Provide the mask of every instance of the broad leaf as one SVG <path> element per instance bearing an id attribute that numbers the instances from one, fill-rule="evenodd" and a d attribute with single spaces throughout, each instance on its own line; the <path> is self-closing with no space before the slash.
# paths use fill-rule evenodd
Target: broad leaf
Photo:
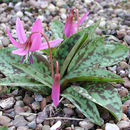
<path id="1" fill-rule="evenodd" d="M 24 64 L 20 64 L 12 63 L 12 65 L 18 68 L 19 69 L 20 69 L 31 76 L 31 77 L 40 82 L 44 85 L 45 85 L 51 88 L 52 86 L 52 81 L 53 83 L 52 77 L 48 75 L 45 73 L 38 72 L 37 69 L 33 68 L 32 65 Z"/>
<path id="2" fill-rule="evenodd" d="M 120 97 L 118 94 L 117 90 L 110 84 L 106 83 L 102 83 L 88 82 L 89 83 L 84 84 L 86 83 L 83 84 L 84 88 L 85 89 L 77 87 L 73 87 L 75 91 L 79 93 L 83 96 L 97 104 L 108 110 L 117 120 L 120 120 L 122 115 L 122 105 Z"/>
<path id="3" fill-rule="evenodd" d="M 93 69 L 86 68 L 82 69 L 79 69 L 72 71 L 64 77 L 61 81 L 61 88 L 62 90 L 65 85 L 66 87 L 66 84 L 70 82 L 83 81 L 88 81 L 103 82 L 123 82 L 123 79 L 122 79 L 117 75 L 113 73 L 106 70 L 100 69 Z"/>
<path id="4" fill-rule="evenodd" d="M 62 38 L 63 38 L 63 36 L 64 24 L 57 20 L 55 20 L 51 22 L 50 27 L 53 33 L 55 39 Z"/>
<path id="5" fill-rule="evenodd" d="M 0 126 L 0 130 L 8 130 L 8 127 L 6 126 L 2 126 L 1 128 Z"/>
<path id="6" fill-rule="evenodd" d="M 63 96 L 72 102 L 77 108 L 78 109 L 92 122 L 96 124 L 101 125 L 99 113 L 97 108 L 95 104 L 91 101 L 87 99 L 80 94 L 75 91 L 74 91 L 72 87 L 68 87 L 70 88 L 66 89 L 62 95 Z"/>
<path id="7" fill-rule="evenodd" d="M 94 39 L 86 45 L 84 46 L 80 49 L 79 50 L 71 62 L 68 68 L 68 72 L 73 69 L 82 69 L 86 67 L 87 68 L 95 68 L 104 67 L 116 64 L 117 63 L 122 60 L 128 56 L 129 49 L 125 46 L 121 44 L 104 44 L 104 39 L 100 37 L 98 37 Z"/>
<path id="8" fill-rule="evenodd" d="M 44 95 L 48 95 L 51 91 L 52 90 L 48 87 L 38 82 L 26 75 L 25 76 L 13 75 L 13 76 L 0 79 L 0 86 L 6 86 L 15 87 L 13 86 L 21 87 L 30 91 L 40 93 Z"/>

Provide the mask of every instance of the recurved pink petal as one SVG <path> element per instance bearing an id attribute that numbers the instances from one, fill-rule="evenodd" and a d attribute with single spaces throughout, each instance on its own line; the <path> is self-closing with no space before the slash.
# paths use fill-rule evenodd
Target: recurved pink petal
<path id="1" fill-rule="evenodd" d="M 20 48 L 21 48 L 20 45 L 20 43 L 19 43 L 13 39 L 12 35 L 11 35 L 9 30 L 6 26 L 6 31 L 10 40 L 15 47 Z"/>
<path id="2" fill-rule="evenodd" d="M 49 43 L 51 48 L 54 47 L 58 46 L 63 40 L 64 39 L 55 39 L 57 40 L 49 41 Z M 40 50 L 47 49 L 48 47 L 48 46 L 47 42 L 46 42 L 42 43 L 42 44 L 40 48 Z"/>
<path id="3" fill-rule="evenodd" d="M 25 43 L 27 39 L 25 34 L 23 26 L 19 18 L 17 18 L 16 23 L 16 31 L 18 38 L 18 39 L 20 42 L 21 43 Z"/>
<path id="4" fill-rule="evenodd" d="M 52 88 L 52 99 L 55 106 L 57 107 L 59 103 L 60 93 L 60 74 L 55 74 L 54 80 Z"/>
<path id="5" fill-rule="evenodd" d="M 90 12 L 86 12 L 81 18 L 79 21 L 79 25 L 81 25 L 84 21 L 88 15 L 89 13 Z"/>
<path id="6" fill-rule="evenodd" d="M 26 55 L 28 52 L 28 50 L 22 49 L 23 48 L 12 51 L 13 54 L 16 54 L 22 56 Z"/>

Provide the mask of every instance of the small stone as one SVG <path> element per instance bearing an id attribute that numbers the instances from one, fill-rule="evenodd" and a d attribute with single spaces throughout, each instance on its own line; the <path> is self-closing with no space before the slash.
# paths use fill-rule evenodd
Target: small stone
<path id="1" fill-rule="evenodd" d="M 130 125 L 130 121 L 126 121 L 122 120 L 118 122 L 117 125 L 120 129 L 124 129 L 129 127 Z"/>
<path id="2" fill-rule="evenodd" d="M 126 32 L 124 31 L 119 30 L 121 31 L 117 31 L 117 36 L 119 39 L 123 39 L 126 34 Z"/>
<path id="3" fill-rule="evenodd" d="M 20 101 L 16 101 L 15 106 L 18 106 L 23 107 L 24 105 L 23 101 L 19 100 Z"/>
<path id="4" fill-rule="evenodd" d="M 36 115 L 34 114 L 31 115 L 26 117 L 26 120 L 30 121 L 29 122 L 33 121 L 36 117 Z"/>
<path id="5" fill-rule="evenodd" d="M 16 16 L 21 18 L 22 16 L 23 18 L 23 12 L 19 11 L 16 13 Z"/>
<path id="6" fill-rule="evenodd" d="M 75 127 L 75 129 L 73 130 L 84 130 L 84 128 L 80 127 Z"/>
<path id="7" fill-rule="evenodd" d="M 13 120 L 13 125 L 17 127 L 22 126 L 24 126 L 29 123 L 23 118 L 25 117 L 17 115 L 15 118 L 15 120 Z"/>
<path id="8" fill-rule="evenodd" d="M 42 128 L 42 130 L 50 130 L 50 126 L 48 125 L 44 125 Z"/>
<path id="9" fill-rule="evenodd" d="M 16 129 L 18 130 L 28 130 L 28 128 L 24 126 L 21 126 Z"/>
<path id="10" fill-rule="evenodd" d="M 119 128 L 116 124 L 106 123 L 105 130 L 119 130 Z"/>
<path id="11" fill-rule="evenodd" d="M 123 89 L 119 91 L 119 93 L 120 97 L 124 97 L 128 94 L 128 90 L 125 88 L 123 88 Z"/>
<path id="12" fill-rule="evenodd" d="M 100 35 L 102 34 L 102 30 L 99 28 L 97 28 L 96 31 L 97 34 Z"/>
<path id="13" fill-rule="evenodd" d="M 129 89 L 130 89 L 130 80 L 128 78 L 124 78 L 124 86 Z"/>
<path id="14" fill-rule="evenodd" d="M 19 106 L 15 106 L 14 109 L 15 113 L 18 114 L 25 111 L 24 110 L 23 108 Z"/>
<path id="15" fill-rule="evenodd" d="M 22 98 L 22 96 L 16 96 L 15 99 L 17 100 L 21 100 Z"/>
<path id="16" fill-rule="evenodd" d="M 130 100 L 128 100 L 123 104 L 125 105 L 129 107 L 130 107 Z"/>
<path id="17" fill-rule="evenodd" d="M 130 107 L 127 112 L 127 115 L 130 120 Z"/>
<path id="18" fill-rule="evenodd" d="M 129 20 L 125 20 L 124 23 L 125 25 L 130 26 L 130 21 Z"/>
<path id="19" fill-rule="evenodd" d="M 90 128 L 94 127 L 94 124 L 88 120 L 83 120 L 85 121 L 81 121 L 79 122 L 79 126 L 81 126 L 83 128 L 92 129 Z"/>
<path id="20" fill-rule="evenodd" d="M 14 8 L 16 11 L 20 11 L 21 10 L 22 2 L 19 2 L 15 4 Z"/>
<path id="21" fill-rule="evenodd" d="M 66 14 L 63 13 L 62 15 L 61 13 L 61 17 L 64 21 L 67 17 Z"/>
<path id="22" fill-rule="evenodd" d="M 123 113 L 127 113 L 128 107 L 127 109 L 127 105 L 124 105 L 123 103 L 122 108 Z"/>
<path id="23" fill-rule="evenodd" d="M 51 130 L 56 130 L 60 128 L 62 124 L 62 122 L 61 121 L 57 121 L 50 129 Z"/>
<path id="24" fill-rule="evenodd" d="M 3 125 L 8 126 L 9 122 L 10 124 L 11 119 L 8 117 L 4 116 L 0 116 L 0 124 Z"/>
<path id="25" fill-rule="evenodd" d="M 130 36 L 128 35 L 127 34 L 124 38 L 124 39 L 129 46 L 130 44 Z"/>
<path id="26" fill-rule="evenodd" d="M 28 94 L 26 94 L 23 100 L 24 103 L 28 105 L 29 104 L 33 103 L 34 100 L 32 96 L 31 98 Z"/>
<path id="27" fill-rule="evenodd" d="M 33 110 L 40 110 L 40 103 L 38 102 L 33 102 L 32 105 Z"/>
<path id="28" fill-rule="evenodd" d="M 7 47 L 8 46 L 10 42 L 8 38 L 4 37 L 2 40 L 2 43 L 4 47 Z"/>
<path id="29" fill-rule="evenodd" d="M 112 66 L 114 67 L 108 67 L 109 70 L 115 73 L 116 73 L 116 70 L 117 66 Z"/>
<path id="30" fill-rule="evenodd" d="M 56 8 L 55 7 L 53 4 L 50 4 L 48 8 L 50 11 L 50 12 L 54 12 Z"/>
<path id="31" fill-rule="evenodd" d="M 39 3 L 37 1 L 33 0 L 29 0 L 29 5 L 35 8 L 39 8 Z"/>
<path id="32" fill-rule="evenodd" d="M 99 26 L 102 27 L 103 27 L 107 24 L 106 23 L 105 21 L 101 21 Z"/>
<path id="33" fill-rule="evenodd" d="M 15 101 L 13 97 L 11 97 L 0 101 L 0 107 L 2 107 L 4 109 L 10 108 L 14 105 Z"/>
<path id="34" fill-rule="evenodd" d="M 34 98 L 36 102 L 41 101 L 42 101 L 43 98 L 42 95 L 35 93 L 34 94 Z"/>
<path id="35" fill-rule="evenodd" d="M 15 126 L 12 126 L 7 129 L 9 130 L 16 130 Z"/>
<path id="36" fill-rule="evenodd" d="M 118 27 L 116 23 L 112 22 L 111 23 L 110 25 L 111 29 L 117 29 L 117 27 Z"/>
<path id="37" fill-rule="evenodd" d="M 28 124 L 28 127 L 31 129 L 35 129 L 36 127 L 36 123 L 34 119 L 33 121 Z"/>
<path id="38" fill-rule="evenodd" d="M 41 102 L 41 110 L 43 110 L 45 108 L 46 104 L 46 98 L 43 98 Z"/>
<path id="39" fill-rule="evenodd" d="M 128 121 L 129 120 L 126 114 L 123 113 L 121 119 L 122 120 Z"/>
<path id="40" fill-rule="evenodd" d="M 64 108 L 63 110 L 65 114 L 65 115 L 72 116 L 74 113 L 73 109 L 69 108 Z"/>

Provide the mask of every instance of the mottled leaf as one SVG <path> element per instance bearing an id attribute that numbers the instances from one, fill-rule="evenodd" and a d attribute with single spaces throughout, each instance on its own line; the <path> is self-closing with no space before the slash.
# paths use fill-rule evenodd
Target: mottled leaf
<path id="1" fill-rule="evenodd" d="M 90 68 L 96 68 L 109 66 L 117 63 L 122 60 L 128 56 L 128 53 L 129 49 L 125 46 L 121 44 L 104 44 L 104 39 L 100 37 L 98 37 L 94 39 L 86 45 L 79 49 L 77 53 L 71 62 L 68 68 L 68 72 L 74 69 L 74 70 L 78 68 L 79 69 Z"/>
<path id="2" fill-rule="evenodd" d="M 55 20 L 51 22 L 50 27 L 53 33 L 53 35 L 55 39 L 62 38 L 63 38 L 63 36 L 64 24 L 57 20 Z"/>
<path id="3" fill-rule="evenodd" d="M 44 95 L 48 95 L 51 91 L 52 90 L 48 87 L 40 83 L 26 75 L 25 76 L 13 75 L 13 76 L 0 79 L 0 86 L 6 86 L 15 87 L 13 86 L 21 87 L 28 90 L 33 92 L 42 93 Z"/>
<path id="4" fill-rule="evenodd" d="M 52 83 L 53 81 L 52 77 L 48 75 L 45 73 L 38 72 L 37 69 L 33 68 L 32 65 L 24 64 L 12 63 L 12 65 L 18 68 L 19 69 L 20 69 L 31 76 L 33 78 L 38 81 L 44 85 L 45 85 L 51 88 L 52 87 Z"/>
<path id="5" fill-rule="evenodd" d="M 91 101 L 87 99 L 80 94 L 75 91 L 74 91 L 72 87 L 70 87 L 66 89 L 62 95 L 64 97 L 71 101 L 77 108 L 78 109 L 92 122 L 96 124 L 101 125 L 99 113 L 97 108 L 95 104 Z"/>
<path id="6" fill-rule="evenodd" d="M 122 79 L 117 75 L 113 73 L 106 70 L 100 69 L 93 69 L 86 68 L 82 69 L 79 69 L 72 71 L 65 76 L 61 81 L 61 88 L 62 90 L 64 86 L 65 87 L 67 83 L 71 82 L 82 81 L 88 81 L 103 82 L 123 82 L 123 79 Z"/>
<path id="7" fill-rule="evenodd" d="M 1 128 L 0 126 L 0 130 L 8 130 L 8 127 L 6 126 L 2 126 Z"/>
<path id="8" fill-rule="evenodd" d="M 92 82 L 88 82 L 83 84 L 84 88 L 85 89 L 77 87 L 73 87 L 75 91 L 79 93 L 83 96 L 89 99 L 95 103 L 103 107 L 109 111 L 117 120 L 120 120 L 122 115 L 122 105 L 121 100 L 116 89 L 110 84 L 108 83 L 98 83 Z"/>

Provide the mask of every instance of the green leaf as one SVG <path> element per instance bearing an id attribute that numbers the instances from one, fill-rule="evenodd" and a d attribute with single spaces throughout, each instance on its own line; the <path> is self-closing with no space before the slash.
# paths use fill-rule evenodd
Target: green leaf
<path id="1" fill-rule="evenodd" d="M 64 24 L 57 20 L 55 20 L 51 22 L 50 27 L 53 33 L 55 39 L 62 38 L 63 38 L 63 36 Z"/>
<path id="2" fill-rule="evenodd" d="M 24 64 L 20 64 L 12 63 L 13 66 L 17 67 L 17 68 L 22 70 L 23 71 L 28 74 L 37 81 L 41 82 L 42 84 L 47 86 L 51 88 L 52 88 L 52 84 L 53 80 L 52 77 L 51 77 L 45 73 L 38 72 L 37 69 L 36 69 L 33 67 L 32 66 L 34 65 L 30 64 L 32 65 Z"/>
<path id="3" fill-rule="evenodd" d="M 8 127 L 6 126 L 2 126 L 1 128 L 0 126 L 0 130 L 8 130 Z"/>
<path id="4" fill-rule="evenodd" d="M 15 87 L 13 86 L 21 87 L 30 91 L 40 93 L 44 95 L 46 95 L 50 94 L 51 90 L 51 89 L 44 85 L 40 83 L 26 75 L 25 76 L 13 75 L 13 76 L 0 79 L 0 86 L 6 86 Z"/>
<path id="5" fill-rule="evenodd" d="M 85 85 L 85 83 L 83 84 L 84 88 L 85 89 L 77 87 L 73 87 L 75 91 L 79 93 L 83 96 L 90 100 L 106 109 L 119 121 L 121 119 L 122 113 L 122 105 L 120 97 L 118 94 L 117 90 L 110 84 L 108 83 L 98 83 L 92 82 L 87 82 Z"/>
<path id="6" fill-rule="evenodd" d="M 79 49 L 77 53 L 71 62 L 68 68 L 68 72 L 74 69 L 74 70 L 78 68 L 79 69 L 90 68 L 95 68 L 104 67 L 116 64 L 117 63 L 122 60 L 128 56 L 129 49 L 125 46 L 121 44 L 104 44 L 104 39 L 100 37 L 97 37 L 90 42 L 81 49 Z"/>
<path id="7" fill-rule="evenodd" d="M 20 63 L 21 59 L 18 55 L 12 54 L 12 51 L 16 49 L 15 47 L 9 47 L 1 49 L 0 50 L 0 70 L 5 76 L 9 76 L 9 77 L 15 74 L 24 75 L 23 72 L 18 69 L 14 67 L 13 67 L 11 63 Z M 37 53 L 36 52 L 33 56 L 34 64 L 32 64 L 32 67 L 37 69 L 37 71 L 42 72 L 49 74 L 50 74 L 50 66 L 47 60 L 43 57 Z"/>
<path id="8" fill-rule="evenodd" d="M 64 77 L 61 81 L 61 89 L 63 89 L 63 87 L 67 85 L 67 83 L 71 82 L 82 81 L 88 81 L 103 82 L 121 82 L 119 83 L 123 82 L 123 79 L 122 79 L 117 75 L 113 73 L 106 70 L 100 69 L 89 69 L 83 68 L 85 69 L 79 69 L 72 71 Z"/>
<path id="9" fill-rule="evenodd" d="M 66 89 L 62 95 L 64 97 L 71 101 L 77 108 L 78 109 L 92 122 L 98 125 L 102 125 L 101 124 L 99 113 L 97 108 L 95 104 L 91 101 L 85 98 L 80 94 L 73 90 L 73 87 L 70 87 Z"/>
<path id="10" fill-rule="evenodd" d="M 52 56 L 52 57 L 56 54 L 56 50 L 58 49 L 55 48 L 51 48 Z M 49 55 L 49 49 L 45 49 L 41 51 L 43 52 L 48 55 Z"/>

